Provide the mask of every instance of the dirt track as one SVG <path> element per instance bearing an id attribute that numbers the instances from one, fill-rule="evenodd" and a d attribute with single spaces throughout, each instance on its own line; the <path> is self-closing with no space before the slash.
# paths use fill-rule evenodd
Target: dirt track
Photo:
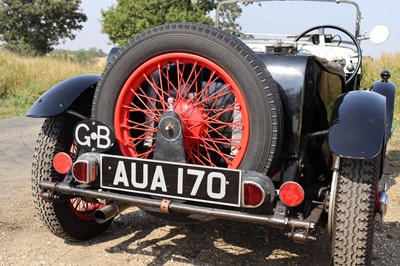
<path id="1" fill-rule="evenodd" d="M 42 224 L 35 212 L 32 202 L 30 184 L 30 166 L 34 143 L 42 120 L 23 118 L 0 120 L 0 265 L 176 265 L 325 265 L 329 264 L 330 248 L 326 234 L 322 234 L 315 243 L 307 245 L 294 244 L 280 232 L 273 232 L 269 241 L 265 241 L 265 230 L 259 226 L 233 222 L 215 221 L 192 225 L 179 224 L 157 219 L 134 208 L 130 209 L 116 219 L 107 231 L 95 239 L 81 243 L 69 243 L 52 235 Z M 400 150 L 389 150 L 384 179 L 389 181 L 390 208 L 384 224 L 377 223 L 375 234 L 374 265 L 400 265 Z"/>

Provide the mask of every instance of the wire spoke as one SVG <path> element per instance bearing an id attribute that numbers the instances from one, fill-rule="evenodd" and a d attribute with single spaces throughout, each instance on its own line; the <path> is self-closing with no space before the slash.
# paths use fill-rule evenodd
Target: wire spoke
<path id="1" fill-rule="evenodd" d="M 228 74 L 209 59 L 186 53 L 169 53 L 157 56 L 160 60 L 151 59 L 143 64 L 142 72 L 134 72 L 120 94 L 118 108 L 124 108 L 119 121 L 121 121 L 120 130 L 117 137 L 123 155 L 151 159 L 154 154 L 155 145 L 160 117 L 169 109 L 168 98 L 174 98 L 174 109 L 180 117 L 183 127 L 184 145 L 188 162 L 201 165 L 227 167 L 238 167 L 245 153 L 238 150 L 245 151 L 249 134 L 249 125 L 247 125 L 247 113 L 240 106 L 244 99 L 241 91 Z M 91 208 L 91 204 L 82 207 Z"/>

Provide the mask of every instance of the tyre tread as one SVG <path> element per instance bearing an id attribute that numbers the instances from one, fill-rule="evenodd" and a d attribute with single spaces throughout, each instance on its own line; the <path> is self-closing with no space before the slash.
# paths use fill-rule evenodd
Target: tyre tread
<path id="1" fill-rule="evenodd" d="M 338 180 L 335 207 L 335 211 L 333 229 L 334 229 L 333 252 L 334 265 L 370 265 L 372 261 L 373 238 L 375 207 L 375 193 L 379 168 L 379 155 L 375 158 L 365 160 L 343 159 Z"/>
<path id="2" fill-rule="evenodd" d="M 55 172 L 52 166 L 51 160 L 58 151 L 62 151 L 64 147 L 61 146 L 58 140 L 58 135 L 62 129 L 62 125 L 64 121 L 64 117 L 59 117 L 55 118 L 49 118 L 45 120 L 38 137 L 34 151 L 32 166 L 32 175 L 31 179 L 34 202 L 34 205 L 38 213 L 40 218 L 50 231 L 58 237 L 68 240 L 74 240 L 64 230 L 59 222 L 55 212 L 53 203 L 44 201 L 40 196 L 41 190 L 39 186 L 39 181 L 56 181 L 54 177 L 59 176 L 59 174 Z"/>
<path id="3" fill-rule="evenodd" d="M 38 186 L 40 181 L 61 182 L 65 176 L 56 172 L 52 164 L 53 157 L 59 152 L 65 152 L 71 143 L 72 134 L 72 130 L 76 122 L 74 119 L 64 116 L 58 116 L 51 118 L 47 118 L 44 122 L 38 137 L 34 152 L 32 164 L 32 175 L 31 180 L 34 205 L 38 213 L 40 218 L 47 228 L 55 235 L 68 241 L 78 241 L 90 239 L 103 231 L 113 221 L 111 220 L 103 224 L 99 224 L 92 220 L 82 220 L 75 215 L 71 209 L 69 199 L 62 199 L 49 202 L 42 199 L 41 195 L 41 188 Z"/>

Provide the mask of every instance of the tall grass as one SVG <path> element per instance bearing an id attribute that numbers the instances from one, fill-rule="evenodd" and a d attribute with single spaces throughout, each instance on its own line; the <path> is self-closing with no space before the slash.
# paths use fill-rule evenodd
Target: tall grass
<path id="1" fill-rule="evenodd" d="M 374 81 L 380 78 L 380 74 L 382 70 L 390 70 L 391 74 L 391 78 L 389 80 L 395 83 L 400 87 L 400 52 L 395 53 L 383 53 L 378 59 L 374 59 L 370 57 L 363 58 L 363 71 L 364 73 L 362 82 L 365 87 L 369 87 Z"/>
<path id="2" fill-rule="evenodd" d="M 101 73 L 104 65 L 100 64 L 85 65 L 61 60 L 56 58 L 46 57 L 21 57 L 7 51 L 0 49 L 0 118 L 3 118 L 23 115 L 39 96 L 48 89 L 59 82 L 73 76 L 85 73 Z"/>
<path id="3" fill-rule="evenodd" d="M 367 87 L 365 88 L 370 88 L 373 82 L 380 79 L 380 74 L 382 70 L 388 70 L 391 72 L 391 76 L 389 80 L 390 81 L 395 83 L 397 87 L 396 94 L 395 117 L 400 123 L 400 90 L 399 92 L 400 84 L 400 52 L 395 53 L 383 53 L 378 59 L 374 59 L 369 57 L 363 59 L 363 71 L 364 73 L 362 82 L 362 86 Z"/>

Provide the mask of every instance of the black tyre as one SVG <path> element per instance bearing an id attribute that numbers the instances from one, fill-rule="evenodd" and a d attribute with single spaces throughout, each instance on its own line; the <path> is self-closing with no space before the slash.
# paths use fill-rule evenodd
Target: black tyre
<path id="1" fill-rule="evenodd" d="M 57 200 L 53 202 L 46 202 L 40 197 L 41 190 L 39 186 L 39 181 L 45 181 L 58 182 L 63 180 L 65 176 L 58 173 L 54 170 L 52 162 L 55 155 L 59 152 L 67 152 L 73 159 L 78 151 L 72 137 L 72 132 L 75 125 L 78 121 L 70 117 L 58 116 L 60 117 L 49 118 L 45 120 L 38 138 L 33 157 L 32 172 L 32 184 L 34 203 L 41 219 L 51 232 L 60 237 L 67 240 L 87 240 L 101 233 L 112 221 L 103 224 L 99 224 L 93 220 L 93 212 L 104 205 L 94 200 L 89 201 L 81 198 L 63 199 Z"/>
<path id="2" fill-rule="evenodd" d="M 370 265 L 372 260 L 375 208 L 375 195 L 377 187 L 380 170 L 380 155 L 372 159 L 363 160 L 349 159 L 342 159 L 340 167 L 340 173 L 338 179 L 334 211 L 333 232 L 332 254 L 334 265 Z"/>
<path id="3" fill-rule="evenodd" d="M 184 126 L 185 146 L 188 163 L 211 166 L 247 169 L 267 172 L 274 164 L 281 143 L 282 131 L 282 109 L 280 99 L 274 81 L 265 66 L 251 50 L 239 40 L 220 30 L 204 25 L 192 23 L 176 23 L 157 27 L 140 34 L 125 45 L 107 66 L 96 89 L 93 105 L 92 116 L 114 127 L 120 153 L 126 156 L 152 159 L 158 123 L 161 114 L 169 108 L 168 99 L 173 98 L 173 108 L 180 116 Z"/>

